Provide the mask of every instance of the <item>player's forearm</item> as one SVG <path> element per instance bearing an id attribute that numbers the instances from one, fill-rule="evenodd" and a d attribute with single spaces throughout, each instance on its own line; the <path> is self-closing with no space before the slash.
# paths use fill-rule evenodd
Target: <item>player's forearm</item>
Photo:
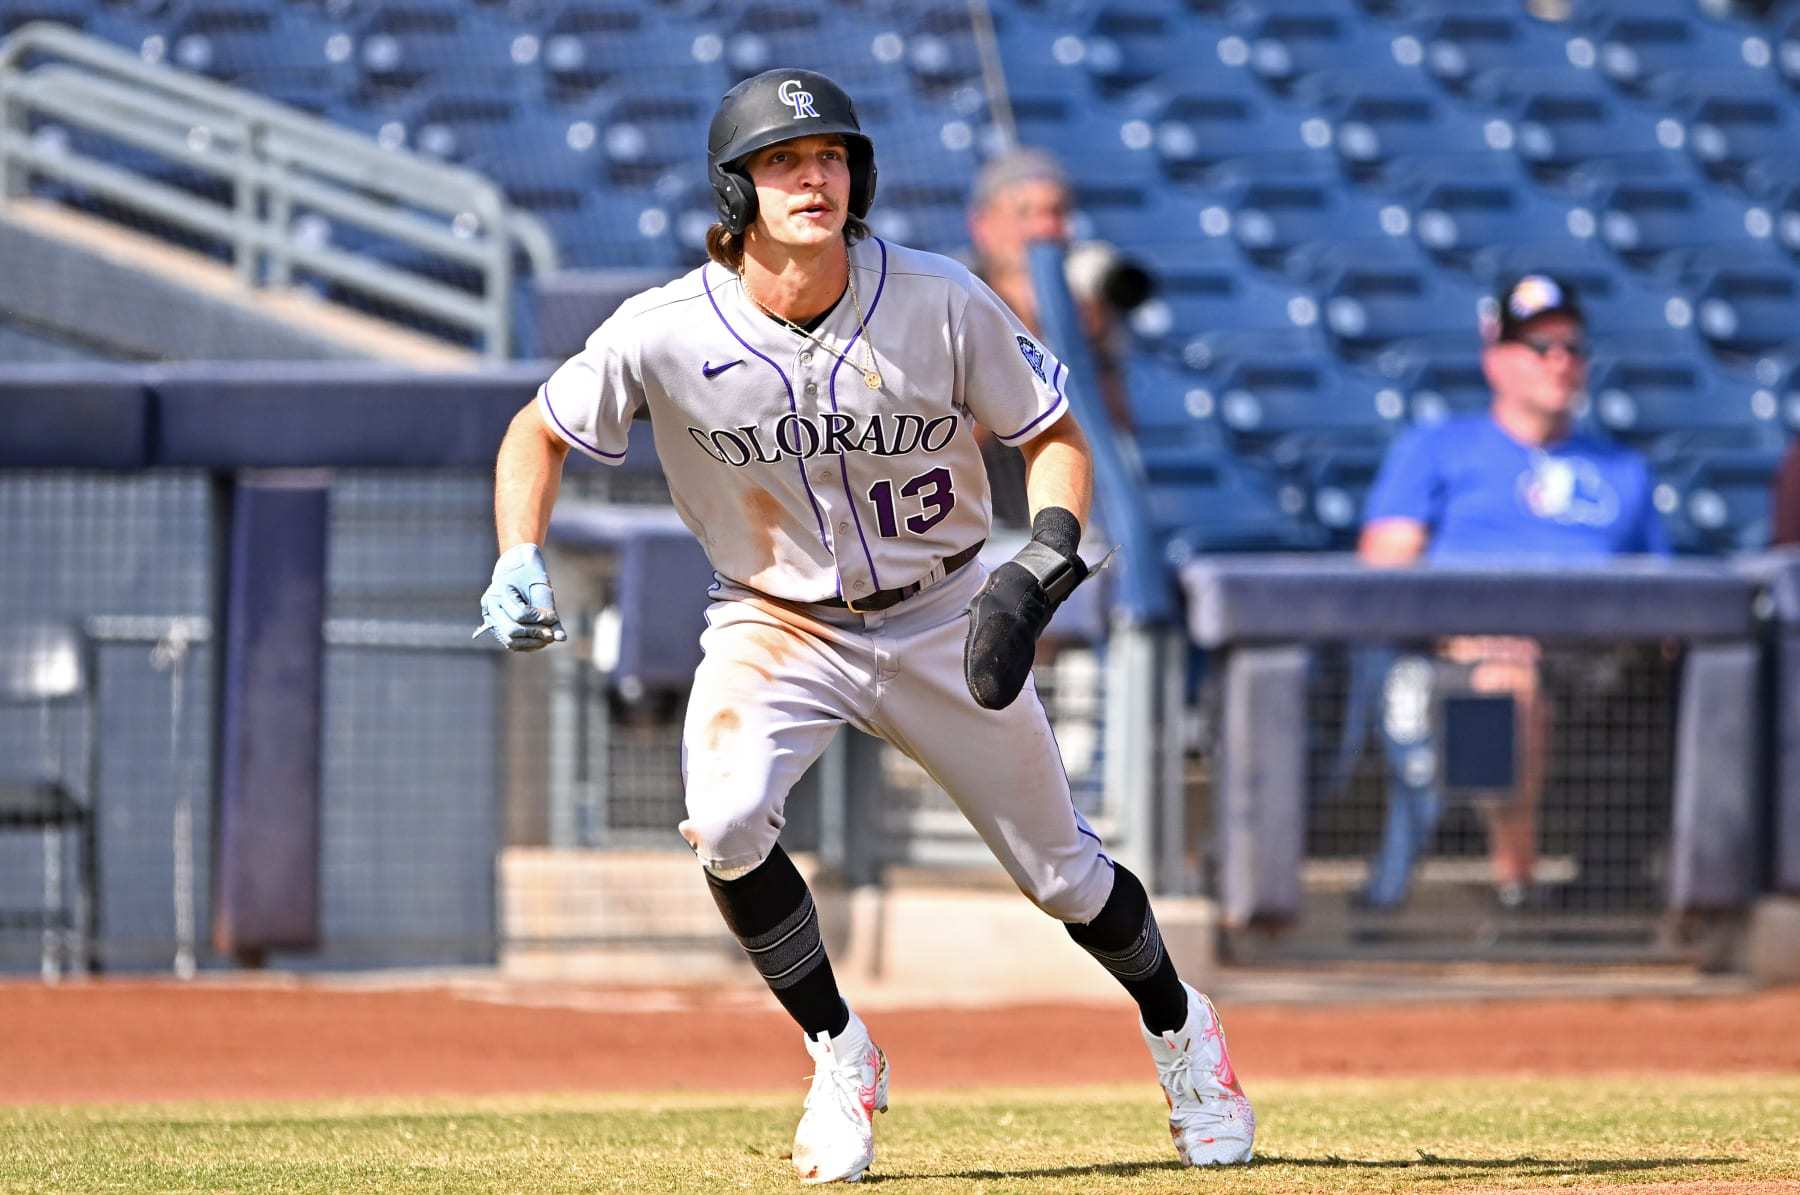
<path id="1" fill-rule="evenodd" d="M 512 421 L 498 451 L 495 480 L 495 509 L 498 546 L 502 553 L 521 543 L 543 544 L 559 488 L 562 469 L 569 447 L 548 431 L 533 402 L 522 409 Z"/>
<path id="2" fill-rule="evenodd" d="M 1065 416 L 1051 429 L 1024 446 L 1027 500 L 1033 517 L 1046 508 L 1054 506 L 1068 509 L 1085 527 L 1091 505 L 1093 485 L 1092 455 L 1087 441 L 1072 417 Z"/>

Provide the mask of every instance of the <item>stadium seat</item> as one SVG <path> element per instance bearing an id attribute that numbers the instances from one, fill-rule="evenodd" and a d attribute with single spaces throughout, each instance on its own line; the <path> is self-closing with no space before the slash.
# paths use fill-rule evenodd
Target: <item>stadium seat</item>
<path id="1" fill-rule="evenodd" d="M 1770 486 L 1780 463 L 1780 451 L 1749 449 L 1705 452 L 1667 462 L 1657 470 L 1656 498 L 1675 550 L 1686 553 L 1713 554 L 1762 550 L 1768 546 L 1771 524 Z"/>
<path id="2" fill-rule="evenodd" d="M 364 97 L 392 97 L 438 79 L 501 84 L 518 77 L 519 63 L 514 59 L 515 41 L 508 31 L 485 14 L 449 0 L 403 0 L 372 8 L 349 29 Z"/>
<path id="3" fill-rule="evenodd" d="M 1591 422 L 1607 434 L 1662 458 L 1708 442 L 1719 443 L 1723 432 L 1732 440 L 1779 448 L 1778 403 L 1774 391 L 1721 371 L 1704 355 L 1669 345 L 1665 340 L 1640 337 L 1597 338 L 1588 376 Z"/>
<path id="4" fill-rule="evenodd" d="M 1286 468 L 1324 447 L 1356 445 L 1383 447 L 1404 415 L 1402 395 L 1382 378 L 1343 367 L 1326 354 L 1309 358 L 1298 357 L 1264 359 L 1241 357 L 1226 368 L 1208 375 L 1218 420 L 1234 449 L 1241 453 L 1259 456 Z"/>
<path id="5" fill-rule="evenodd" d="M 1514 158 L 1495 156 L 1441 159 L 1410 163 L 1397 176 L 1394 190 L 1404 207 L 1412 238 L 1425 253 L 1440 264 L 1467 270 L 1481 252 L 1503 245 L 1537 241 L 1586 229 L 1592 220 L 1567 201 L 1538 190 Z"/>
<path id="6" fill-rule="evenodd" d="M 1417 158 L 1457 155 L 1484 156 L 1495 153 L 1484 118 L 1441 93 L 1417 72 L 1394 68 L 1376 70 L 1343 68 L 1314 75 L 1295 94 L 1300 105 L 1316 115 L 1305 123 L 1307 141 L 1329 144 L 1343 170 L 1354 181 L 1365 183 L 1381 181 L 1390 169 Z"/>
<path id="7" fill-rule="evenodd" d="M 1524 68 L 1489 71 L 1473 82 L 1472 95 L 1495 110 L 1498 118 L 1488 126 L 1488 133 L 1496 145 L 1510 146 L 1542 182 L 1560 181 L 1584 167 L 1603 162 L 1614 168 L 1655 169 L 1659 162 L 1678 153 L 1684 136 L 1673 118 L 1660 119 L 1619 96 L 1589 73 L 1549 68 Z"/>
<path id="8" fill-rule="evenodd" d="M 1481 345 L 1477 337 L 1448 335 L 1394 342 L 1376 359 L 1377 368 L 1399 393 L 1406 420 L 1416 424 L 1440 423 L 1449 417 L 1483 411 L 1491 404 L 1492 392 L 1481 366 Z"/>
<path id="9" fill-rule="evenodd" d="M 1673 73 L 1696 70 L 1767 71 L 1772 57 L 1767 35 L 1750 27 L 1725 25 L 1705 18 L 1690 3 L 1683 12 L 1677 5 L 1664 12 L 1638 5 L 1620 6 L 1587 26 L 1589 30 L 1569 41 L 1570 60 L 1578 65 L 1591 63 L 1616 87 L 1648 95 L 1660 79 Z"/>
<path id="10" fill-rule="evenodd" d="M 1199 213 L 1199 226 L 1210 236 L 1229 238 L 1251 261 L 1267 269 L 1284 270 L 1291 255 L 1340 240 L 1374 238 L 1393 234 L 1393 214 L 1379 197 L 1344 185 L 1333 172 L 1320 165 L 1296 170 L 1286 167 L 1268 168 L 1255 159 L 1240 159 L 1221 168 L 1213 177 L 1214 186 Z"/>
<path id="11" fill-rule="evenodd" d="M 1387 439 L 1362 442 L 1338 441 L 1311 444 L 1290 472 L 1290 485 L 1298 485 L 1304 497 L 1304 517 L 1319 529 L 1329 550 L 1352 551 L 1359 537 L 1364 504 L 1386 454 Z"/>
<path id="12" fill-rule="evenodd" d="M 1738 199 L 1702 182 L 1627 178 L 1587 187 L 1583 200 L 1595 219 L 1598 239 L 1630 267 L 1647 270 L 1675 266 L 1688 254 L 1707 245 L 1730 244 L 1747 262 L 1778 254 L 1772 236 L 1776 223 L 1767 208 Z"/>
<path id="13" fill-rule="evenodd" d="M 1155 294 L 1131 313 L 1128 326 L 1143 345 L 1179 355 L 1194 338 L 1224 332 L 1284 333 L 1309 327 L 1317 322 L 1317 307 L 1298 286 L 1256 271 L 1217 252 L 1196 246 L 1193 252 L 1148 253 L 1157 284 Z"/>
<path id="14" fill-rule="evenodd" d="M 1315 141 L 1308 143 L 1305 113 L 1264 97 L 1246 83 L 1232 82 L 1229 75 L 1208 77 L 1208 87 L 1191 86 L 1171 94 L 1126 127 L 1128 137 L 1134 133 L 1152 146 L 1166 178 L 1174 182 L 1201 183 L 1220 165 L 1245 158 L 1296 163 L 1324 155 L 1323 129 L 1315 132 Z M 1213 77 L 1222 81 L 1222 85 L 1211 86 Z"/>
<path id="15" fill-rule="evenodd" d="M 624 85 L 648 78 L 652 71 L 700 71 L 685 39 L 675 38 L 673 29 L 659 25 L 643 6 L 609 0 L 598 2 L 583 1 L 552 6 L 532 28 L 531 40 L 520 43 L 522 52 L 535 44 L 535 60 L 543 76 L 546 96 L 561 103 L 577 103 L 605 85 Z"/>
<path id="16" fill-rule="evenodd" d="M 1660 100 L 1671 108 L 1691 157 L 1708 176 L 1723 182 L 1749 184 L 1759 161 L 1791 162 L 1798 122 L 1790 96 L 1762 74 L 1724 70 L 1686 72 L 1659 78 L 1657 89 Z"/>
<path id="17" fill-rule="evenodd" d="M 1729 357 L 1753 355 L 1769 351 L 1794 337 L 1795 311 L 1800 309 L 1800 274 L 1784 263 L 1745 263 L 1737 254 L 1710 249 L 1694 253 L 1679 278 L 1693 305 L 1696 326 L 1701 336 L 1718 352 Z"/>
<path id="18" fill-rule="evenodd" d="M 1344 243 L 1328 247 L 1306 261 L 1308 285 L 1317 301 L 1323 328 L 1337 350 L 1352 361 L 1370 357 L 1392 342 L 1440 333 L 1472 335 L 1477 329 L 1481 289 L 1451 273 L 1437 269 L 1421 254 L 1389 245 Z"/>
<path id="19" fill-rule="evenodd" d="M 1115 96 L 1153 81 L 1178 79 L 1209 57 L 1210 37 L 1217 28 L 1165 4 L 1140 4 L 1108 3 L 1098 6 L 1078 36 L 1051 45 L 1051 55 L 1063 60 L 1074 60 L 1100 94 Z"/>
<path id="20" fill-rule="evenodd" d="M 1316 550 L 1325 546 L 1330 538 L 1320 527 L 1305 518 L 1307 496 L 1299 485 L 1284 481 L 1272 471 L 1230 456 L 1206 457 L 1192 456 L 1168 463 L 1150 475 L 1146 499 L 1152 524 L 1163 534 L 1168 561 L 1176 566 L 1199 553 L 1230 551 L 1281 551 Z"/>
<path id="21" fill-rule="evenodd" d="M 1357 19 L 1346 5 L 1302 1 L 1298 2 L 1239 8 L 1228 32 L 1216 44 L 1216 59 L 1226 67 L 1245 70 L 1269 88 L 1285 95 L 1314 74 L 1340 71 L 1353 62 L 1371 66 L 1390 62 L 1391 39 L 1372 25 Z"/>
<path id="22" fill-rule="evenodd" d="M 1011 92 L 1010 107 L 1018 144 L 1041 147 L 1056 154 L 1075 182 L 1134 183 L 1150 188 L 1162 185 L 1151 122 L 1105 104 L 1097 104 L 1074 92 L 1031 89 Z M 983 134 L 985 144 L 992 125 Z"/>
<path id="23" fill-rule="evenodd" d="M 683 88 L 666 85 L 658 88 L 642 87 L 615 93 L 603 90 L 583 104 L 568 111 L 566 126 L 571 145 L 597 152 L 605 163 L 605 177 L 621 187 L 646 187 L 668 179 L 700 178 L 707 126 L 717 101 Z"/>
<path id="24" fill-rule="evenodd" d="M 1415 14 L 1392 44 L 1392 58 L 1402 65 L 1418 65 L 1442 86 L 1454 92 L 1465 92 L 1484 72 L 1562 61 L 1569 33 L 1558 25 L 1533 18 L 1518 5 L 1475 6 L 1473 11 L 1448 3 L 1431 12 Z"/>

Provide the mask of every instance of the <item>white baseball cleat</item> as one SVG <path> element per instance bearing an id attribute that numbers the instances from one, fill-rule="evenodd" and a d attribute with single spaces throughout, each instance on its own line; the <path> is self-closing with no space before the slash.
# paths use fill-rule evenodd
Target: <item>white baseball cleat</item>
<path id="1" fill-rule="evenodd" d="M 1209 999 L 1184 982 L 1188 998 L 1187 1021 L 1179 1030 L 1156 1034 L 1139 1024 L 1155 1064 L 1170 1110 L 1169 1129 L 1182 1163 L 1193 1166 L 1240 1164 L 1251 1158 L 1256 1118 L 1232 1067 L 1219 1017 Z"/>
<path id="2" fill-rule="evenodd" d="M 887 1110 L 889 1068 L 884 1053 L 871 1041 L 865 1025 L 852 1010 L 847 1027 L 837 1036 L 825 1034 L 806 1038 L 806 1048 L 816 1064 L 803 1115 L 796 1130 L 792 1158 L 802 1183 L 859 1182 L 874 1158 L 873 1113 Z"/>

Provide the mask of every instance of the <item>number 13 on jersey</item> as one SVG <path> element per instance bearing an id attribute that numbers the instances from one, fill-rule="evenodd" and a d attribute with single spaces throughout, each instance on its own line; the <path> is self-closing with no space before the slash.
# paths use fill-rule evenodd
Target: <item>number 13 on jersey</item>
<path id="1" fill-rule="evenodd" d="M 900 505 L 918 512 L 904 515 L 904 529 L 914 534 L 924 534 L 950 514 L 956 503 L 949 468 L 937 467 L 899 484 L 897 501 L 895 483 L 885 478 L 871 486 L 866 493 L 876 509 L 879 534 L 884 538 L 898 538 L 902 521 Z"/>

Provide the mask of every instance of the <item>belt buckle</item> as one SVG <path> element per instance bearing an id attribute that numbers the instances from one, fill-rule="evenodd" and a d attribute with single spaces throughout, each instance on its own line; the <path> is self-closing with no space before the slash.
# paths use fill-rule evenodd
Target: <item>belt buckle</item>
<path id="1" fill-rule="evenodd" d="M 859 610 L 856 604 L 856 599 L 846 595 L 844 599 L 846 608 L 851 612 L 865 617 L 870 614 L 880 612 L 875 610 Z M 877 594 L 873 593 L 870 595 L 872 599 Z"/>

